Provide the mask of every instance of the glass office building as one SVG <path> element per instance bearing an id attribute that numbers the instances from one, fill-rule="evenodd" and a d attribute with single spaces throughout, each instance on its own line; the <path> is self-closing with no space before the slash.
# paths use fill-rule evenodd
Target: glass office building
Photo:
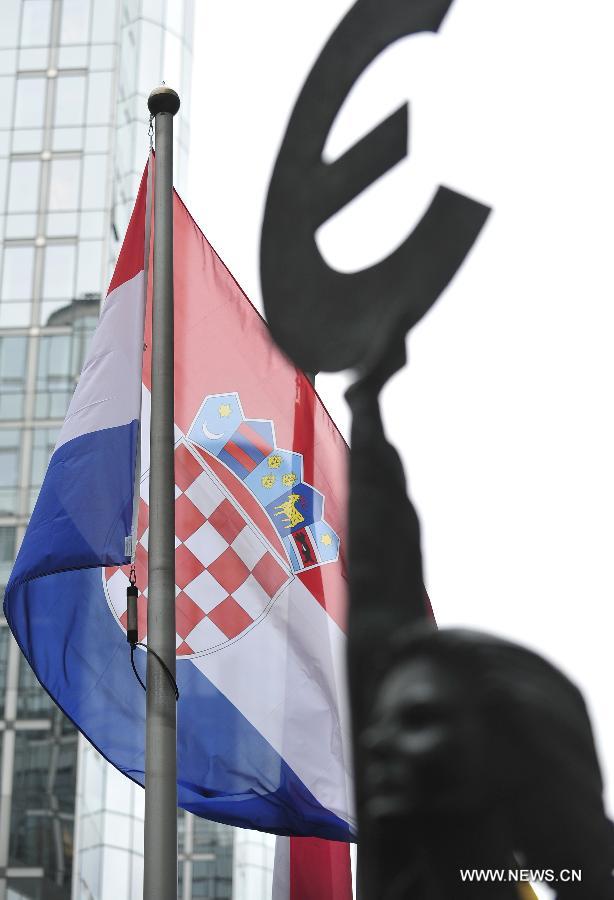
<path id="1" fill-rule="evenodd" d="M 175 121 L 175 183 L 183 190 L 187 171 L 194 0 L 1 0 L 0 15 L 0 584 L 3 588 L 23 534 L 98 317 L 100 304 L 129 218 L 148 150 L 146 99 L 152 87 L 164 80 L 178 90 L 183 106 Z M 41 689 L 1 619 L 0 624 L 0 900 L 119 900 L 142 897 L 143 791 L 111 768 L 77 733 Z M 271 838 L 243 833 L 179 813 L 179 897 L 231 898 L 233 880 L 254 900 L 270 896 Z"/>

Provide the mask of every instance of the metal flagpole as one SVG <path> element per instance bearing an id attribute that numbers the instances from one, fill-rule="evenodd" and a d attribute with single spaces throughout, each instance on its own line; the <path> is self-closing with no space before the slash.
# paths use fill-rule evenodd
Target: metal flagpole
<path id="1" fill-rule="evenodd" d="M 177 801 L 176 778 L 176 695 L 169 673 L 175 678 L 175 538 L 174 509 L 175 497 L 174 458 L 173 200 L 173 117 L 179 109 L 180 101 L 175 91 L 165 86 L 152 90 L 147 104 L 155 123 L 155 168 L 151 404 L 148 569 L 147 642 L 153 652 L 147 655 L 145 818 L 144 841 L 144 880 L 143 895 L 146 900 L 167 900 L 177 896 Z M 161 664 L 156 655 L 163 661 L 168 671 Z"/>

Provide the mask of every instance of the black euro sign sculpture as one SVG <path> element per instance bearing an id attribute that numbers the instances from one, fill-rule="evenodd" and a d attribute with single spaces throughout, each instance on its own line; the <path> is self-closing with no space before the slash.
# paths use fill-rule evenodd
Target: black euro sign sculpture
<path id="1" fill-rule="evenodd" d="M 453 0 L 358 0 L 332 35 L 307 78 L 291 116 L 270 183 L 262 228 L 261 249 L 261 278 L 265 310 L 272 335 L 288 356 L 308 373 L 358 368 L 362 376 L 347 395 L 353 414 L 350 483 L 350 609 L 348 625 L 348 662 L 360 851 L 359 894 L 363 900 L 375 900 L 389 895 L 406 852 L 401 850 L 386 873 L 379 842 L 381 827 L 368 812 L 369 789 L 365 779 L 368 759 L 360 737 L 369 724 L 375 695 L 386 670 L 387 639 L 403 624 L 422 622 L 429 614 L 423 586 L 418 519 L 406 492 L 403 469 L 395 449 L 386 442 L 379 415 L 378 394 L 389 377 L 405 363 L 404 336 L 435 302 L 469 253 L 489 214 L 489 208 L 449 188 L 439 187 L 420 221 L 401 246 L 378 264 L 347 275 L 331 268 L 321 256 L 315 240 L 316 229 L 408 154 L 408 107 L 406 103 L 335 161 L 327 164 L 322 157 L 328 134 L 342 105 L 356 79 L 389 44 L 407 35 L 438 30 Z M 386 541 L 391 498 L 396 505 L 394 541 Z M 425 893 L 414 900 L 432 900 Z"/>
<path id="2" fill-rule="evenodd" d="M 436 632 L 424 592 L 419 519 L 407 491 L 401 458 L 385 435 L 378 396 L 391 376 L 405 364 L 405 334 L 435 302 L 472 247 L 488 215 L 488 208 L 450 189 L 440 187 L 418 225 L 399 248 L 378 264 L 349 275 L 336 272 L 320 257 L 314 233 L 329 218 L 407 154 L 407 106 L 402 106 L 333 164 L 321 160 L 329 130 L 354 81 L 387 45 L 403 36 L 439 28 L 452 0 L 358 0 L 329 40 L 306 81 L 292 115 L 273 174 L 264 217 L 261 250 L 261 274 L 266 313 L 274 337 L 290 357 L 307 371 L 360 369 L 346 396 L 352 413 L 352 450 L 350 458 L 348 664 L 359 845 L 359 900 L 513 900 L 534 895 L 528 886 L 513 880 L 478 883 L 461 878 L 461 869 L 512 871 L 521 865 L 556 871 L 582 870 L 581 882 L 556 883 L 558 900 L 614 900 L 614 829 L 604 813 L 601 778 L 590 725 L 581 695 L 562 673 L 529 650 L 487 635 L 456 630 Z"/>
<path id="3" fill-rule="evenodd" d="M 370 63 L 390 44 L 405 36 L 438 29 L 453 0 L 358 0 L 331 36 L 307 78 L 292 113 L 269 186 L 261 236 L 261 279 L 266 315 L 274 339 L 305 372 L 334 371 L 363 365 L 369 368 L 369 361 L 379 359 L 395 334 L 407 332 L 434 303 L 463 262 L 485 223 L 489 208 L 453 190 L 440 186 L 424 215 L 407 239 L 389 256 L 377 264 L 347 275 L 331 268 L 321 256 L 314 237 L 318 227 L 407 155 L 409 110 L 407 102 L 331 164 L 321 158 L 329 131 L 353 84 Z"/>

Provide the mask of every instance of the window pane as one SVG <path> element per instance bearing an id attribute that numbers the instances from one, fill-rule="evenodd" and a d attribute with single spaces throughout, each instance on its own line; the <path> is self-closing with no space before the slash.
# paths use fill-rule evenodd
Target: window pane
<path id="1" fill-rule="evenodd" d="M 185 842 L 186 824 L 188 813 L 179 808 L 177 810 L 178 849 L 178 853 L 181 854 L 185 852 Z"/>
<path id="2" fill-rule="evenodd" d="M 72 374 L 71 367 L 71 335 L 49 335 L 41 338 L 39 348 L 38 369 L 36 383 L 36 395 L 35 414 L 37 418 L 60 418 L 64 416 L 75 386 L 75 379 Z"/>
<path id="3" fill-rule="evenodd" d="M 18 418 L 22 415 L 25 386 L 25 379 L 27 340 L 26 336 L 0 336 L 0 419 Z"/>
<path id="4" fill-rule="evenodd" d="M 37 215 L 30 213 L 23 214 L 15 214 L 7 216 L 5 235 L 7 239 L 24 238 L 34 238 L 36 235 Z"/>
<path id="5" fill-rule="evenodd" d="M 109 144 L 109 139 L 110 131 L 108 127 L 92 126 L 86 129 L 85 150 L 88 152 L 107 151 Z"/>
<path id="6" fill-rule="evenodd" d="M 216 900 L 229 900 L 232 896 L 232 853 L 226 850 L 215 856 L 215 860 L 207 861 L 194 861 L 192 876 L 192 898 L 216 898 Z"/>
<path id="7" fill-rule="evenodd" d="M 14 516 L 18 514 L 19 494 L 16 488 L 4 489 L 6 488 L 0 488 L 0 513 L 3 515 L 7 515 Z"/>
<path id="8" fill-rule="evenodd" d="M 46 335 L 40 338 L 38 371 L 37 376 L 37 389 L 50 389 L 50 385 L 64 384 L 73 380 L 71 376 L 71 334 L 58 334 L 56 335 Z"/>
<path id="9" fill-rule="evenodd" d="M 88 305 L 90 314 L 86 315 L 81 315 L 75 320 L 72 350 L 72 371 L 77 379 L 81 372 L 90 343 L 98 323 L 99 310 L 100 306 L 100 297 L 88 301 Z"/>
<path id="10" fill-rule="evenodd" d="M 32 304 L 31 301 L 23 302 L 8 302 L 2 301 L 0 304 L 0 327 L 15 327 L 30 326 Z"/>
<path id="11" fill-rule="evenodd" d="M 5 335 L 0 335 L 0 378 L 2 381 L 3 389 L 10 390 L 10 385 L 16 380 L 23 386 L 26 369 L 26 361 L 27 339 L 24 335 Z"/>
<path id="12" fill-rule="evenodd" d="M 102 288 L 102 251 L 103 245 L 101 241 L 85 241 L 80 243 L 79 248 L 79 256 L 77 278 L 76 297 L 82 297 L 87 294 L 100 293 Z"/>
<path id="13" fill-rule="evenodd" d="M 46 231 L 48 236 L 53 237 L 60 237 L 77 235 L 77 212 L 60 212 L 58 213 L 49 213 L 47 216 L 47 222 Z"/>
<path id="14" fill-rule="evenodd" d="M 157 84 L 161 78 L 162 56 L 162 42 L 163 32 L 160 26 L 143 21 L 141 25 L 141 45 L 140 50 L 138 83 L 139 87 L 144 93 L 152 89 L 148 85 Z"/>
<path id="15" fill-rule="evenodd" d="M 88 56 L 88 48 L 85 44 L 84 46 L 68 46 L 59 48 L 58 61 L 58 66 L 60 69 L 81 68 L 79 69 L 87 68 Z"/>
<path id="16" fill-rule="evenodd" d="M 119 82 L 120 99 L 124 99 L 132 96 L 136 89 L 136 80 L 138 73 L 138 69 L 137 65 L 138 61 L 136 34 L 136 25 L 132 24 L 133 25 L 122 28 L 121 35 L 120 56 L 122 71 L 122 76 Z"/>
<path id="17" fill-rule="evenodd" d="M 178 861 L 178 891 L 177 895 L 179 899 L 183 897 L 184 869 L 184 864 L 182 861 Z M 9 899 L 12 900 L 12 898 Z"/>
<path id="18" fill-rule="evenodd" d="M 83 145 L 83 129 L 78 127 L 66 127 L 64 128 L 55 128 L 52 132 L 52 151 L 58 151 L 81 150 Z"/>
<path id="19" fill-rule="evenodd" d="M 44 299 L 64 299 L 68 302 L 72 299 L 74 292 L 74 276 L 76 249 L 74 244 L 68 245 L 47 245 L 45 252 L 45 257 L 42 295 Z"/>
<path id="20" fill-rule="evenodd" d="M 0 465 L 0 487 L 11 487 L 17 485 L 19 470 L 19 456 L 20 434 L 17 430 L 11 429 L 0 429 L 0 459 L 2 459 L 2 465 Z"/>
<path id="21" fill-rule="evenodd" d="M 40 127 L 43 122 L 45 101 L 46 79 L 37 77 L 33 78 L 20 77 L 17 82 L 17 89 L 14 127 Z"/>
<path id="22" fill-rule="evenodd" d="M 80 159 L 54 159 L 51 163 L 51 168 L 49 192 L 49 209 L 53 211 L 73 210 L 78 208 L 78 204 L 80 181 Z"/>
<path id="23" fill-rule="evenodd" d="M 81 214 L 80 229 L 80 237 L 85 238 L 103 238 L 105 227 L 105 212 L 84 212 Z"/>
<path id="24" fill-rule="evenodd" d="M 181 93 L 182 98 L 185 97 L 185 108 L 188 112 L 191 108 L 192 76 L 191 78 L 193 61 L 191 50 L 187 50 L 184 43 L 182 46 L 182 70 Z M 189 111 L 182 121 L 184 127 L 189 128 Z"/>
<path id="25" fill-rule="evenodd" d="M 115 49 L 114 45 L 100 45 L 91 47 L 90 65 L 90 69 L 94 71 L 108 69 L 112 69 L 114 65 L 115 53 Z M 7 67 L 6 72 L 13 72 L 13 67 Z"/>
<path id="26" fill-rule="evenodd" d="M 66 76 L 57 78 L 56 85 L 56 94 L 54 116 L 54 126 L 60 126 L 79 125 L 83 123 L 85 95 L 85 76 Z"/>
<path id="27" fill-rule="evenodd" d="M 41 304 L 40 313 L 40 323 L 45 326 L 63 324 L 63 321 L 58 321 L 58 316 L 55 314 L 60 314 L 60 319 L 64 319 L 64 312 L 70 308 L 71 303 L 66 299 L 58 299 L 54 300 L 46 300 Z"/>
<path id="28" fill-rule="evenodd" d="M 36 153 L 42 151 L 43 141 L 43 130 L 36 128 L 16 129 L 13 134 L 13 153 Z"/>
<path id="29" fill-rule="evenodd" d="M 49 49 L 47 46 L 42 48 L 24 48 L 19 51 L 19 59 L 18 68 L 21 70 L 46 70 L 48 65 Z"/>
<path id="30" fill-rule="evenodd" d="M 37 878 L 9 877 L 7 881 L 7 900 L 44 900 L 43 891 L 44 893 L 46 883 L 42 880 Z"/>
<path id="31" fill-rule="evenodd" d="M 166 31 L 165 36 L 164 56 L 163 79 L 168 85 L 177 84 L 181 84 L 181 57 L 182 51 L 181 42 L 179 38 Z"/>
<path id="32" fill-rule="evenodd" d="M 18 36 L 20 5 L 20 0 L 3 0 L 2 5 L 2 14 L 0 17 L 0 46 L 7 47 L 15 47 L 18 43 Z"/>
<path id="33" fill-rule="evenodd" d="M 21 437 L 19 431 L 12 429 L 0 429 L 0 514 L 11 514 L 17 511 L 18 492 L 17 488 L 19 476 L 19 466 Z"/>
<path id="34" fill-rule="evenodd" d="M 24 0 L 21 37 L 21 45 L 26 46 L 45 46 L 49 44 L 49 37 L 52 5 L 51 0 Z"/>
<path id="35" fill-rule="evenodd" d="M 212 822 L 198 817 L 193 817 L 193 853 L 202 853 L 217 852 L 218 848 L 232 847 L 232 832 L 227 826 Z"/>
<path id="36" fill-rule="evenodd" d="M 0 564 L 9 563 L 14 559 L 15 553 L 15 540 L 16 530 L 14 526 L 0 526 Z M 0 628 L 0 634 L 3 629 Z"/>
<path id="37" fill-rule="evenodd" d="M 163 23 L 164 13 L 164 0 L 143 0 L 142 15 L 148 19 L 152 19 L 160 23 Z"/>
<path id="38" fill-rule="evenodd" d="M 58 387 L 54 388 L 53 391 L 37 393 L 36 397 L 35 412 L 35 418 L 39 419 L 64 418 L 74 391 L 74 382 L 69 390 L 63 390 Z"/>
<path id="39" fill-rule="evenodd" d="M 86 120 L 88 125 L 108 123 L 111 119 L 112 81 L 112 73 L 100 72 L 98 73 L 92 73 L 89 78 L 89 83 Z"/>
<path id="40" fill-rule="evenodd" d="M 27 661 L 24 657 L 20 657 L 18 688 L 18 718 L 27 718 L 47 717 L 54 708 L 51 699 L 41 687 Z"/>
<path id="41" fill-rule="evenodd" d="M 90 0 L 63 0 L 60 39 L 61 44 L 83 44 L 88 41 L 89 33 Z M 114 4 L 107 4 L 111 6 Z"/>
<path id="42" fill-rule="evenodd" d="M 6 197 L 6 191 L 8 168 L 8 160 L 5 158 L 0 158 L 0 212 L 4 212 L 4 209 Z"/>
<path id="43" fill-rule="evenodd" d="M 59 429 L 44 429 L 36 428 L 34 432 L 30 477 L 30 485 L 33 487 L 41 487 L 49 462 L 54 450 Z"/>
<path id="44" fill-rule="evenodd" d="M 8 207 L 8 212 L 35 212 L 38 208 L 39 195 L 40 161 L 36 160 L 13 160 L 11 166 L 10 173 Z"/>
<path id="45" fill-rule="evenodd" d="M 185 30 L 182 28 L 182 37 L 189 48 L 192 48 L 193 40 L 193 30 L 195 15 L 194 4 L 194 0 L 185 0 L 184 20 L 185 24 Z"/>
<path id="46" fill-rule="evenodd" d="M 11 817 L 9 855 L 10 865 L 43 866 L 48 882 L 40 897 L 62 897 L 70 894 L 76 772 L 76 733 L 62 734 L 57 728 L 43 731 L 17 731 L 15 738 L 15 763 Z M 33 685 L 29 689 L 42 695 L 41 706 L 47 709 L 51 702 L 31 675 L 27 685 Z M 22 697 L 22 684 L 21 673 L 28 664 L 22 660 L 18 698 Z"/>
<path id="47" fill-rule="evenodd" d="M 0 127 L 5 128 L 11 126 L 12 122 L 14 76 L 4 76 L 0 78 L 0 88 L 4 101 L 0 106 Z"/>
<path id="48" fill-rule="evenodd" d="M 93 10 L 92 33 L 91 39 L 93 43 L 110 43 L 116 40 L 116 27 L 117 3 L 109 3 L 108 0 L 93 0 L 94 9 Z"/>
<path id="49" fill-rule="evenodd" d="M 2 300 L 11 300 L 30 299 L 32 292 L 32 278 L 34 258 L 34 246 L 19 247 L 5 247 L 2 284 Z"/>
<path id="50" fill-rule="evenodd" d="M 105 204 L 106 192 L 106 178 L 107 160 L 106 156 L 100 155 L 89 155 L 84 158 L 83 188 L 82 197 L 82 208 L 87 209 L 96 209 L 103 208 Z"/>
<path id="51" fill-rule="evenodd" d="M 172 0 L 172 2 L 167 3 L 166 18 L 166 23 L 167 27 L 178 34 L 182 34 L 183 30 L 183 9 L 184 5 L 183 0 Z"/>

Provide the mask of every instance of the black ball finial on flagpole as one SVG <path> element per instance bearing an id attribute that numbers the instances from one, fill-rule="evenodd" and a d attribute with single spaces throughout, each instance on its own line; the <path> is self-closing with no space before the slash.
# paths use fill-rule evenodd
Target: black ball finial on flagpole
<path id="1" fill-rule="evenodd" d="M 148 109 L 153 117 L 160 113 L 169 113 L 174 116 L 178 111 L 180 107 L 180 100 L 178 94 L 171 88 L 165 85 L 163 85 L 154 89 L 150 94 L 148 100 Z"/>

